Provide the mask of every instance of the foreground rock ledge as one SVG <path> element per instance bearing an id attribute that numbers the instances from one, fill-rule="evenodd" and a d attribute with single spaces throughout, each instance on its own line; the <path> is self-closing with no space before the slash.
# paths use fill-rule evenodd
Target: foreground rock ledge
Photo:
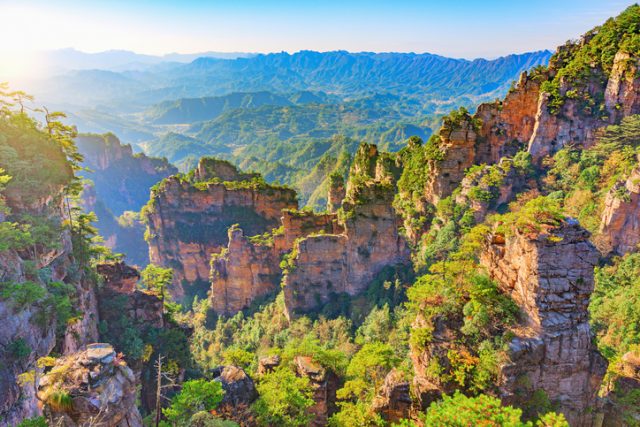
<path id="1" fill-rule="evenodd" d="M 136 405 L 136 382 L 133 371 L 117 356 L 111 344 L 98 343 L 88 345 L 86 350 L 59 359 L 51 371 L 41 379 L 38 392 L 39 397 L 44 403 L 44 412 L 51 425 L 70 427 L 90 425 L 100 427 L 142 427 L 142 420 Z"/>

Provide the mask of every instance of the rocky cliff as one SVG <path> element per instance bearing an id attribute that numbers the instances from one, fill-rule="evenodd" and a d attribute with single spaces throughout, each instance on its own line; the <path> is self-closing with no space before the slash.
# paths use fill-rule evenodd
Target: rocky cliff
<path id="1" fill-rule="evenodd" d="M 203 159 L 194 173 L 189 177 L 175 176 L 166 179 L 158 186 L 152 190 L 150 203 L 145 207 L 150 260 L 156 264 L 174 269 L 174 284 L 170 292 L 178 299 L 199 293 L 204 296 L 208 287 L 211 255 L 218 253 L 228 245 L 228 227 L 237 223 L 247 236 L 258 235 L 277 227 L 283 209 L 297 208 L 296 193 L 290 189 L 268 185 L 258 177 L 242 174 L 226 163 Z M 218 172 L 222 163 L 225 171 Z"/>
<path id="2" fill-rule="evenodd" d="M 354 296 L 363 292 L 379 272 L 386 267 L 409 264 L 409 248 L 399 231 L 400 219 L 392 205 L 395 193 L 393 183 L 389 181 L 392 175 L 384 164 L 379 166 L 377 150 L 375 146 L 363 144 L 356 155 L 341 210 L 340 223 L 344 230 L 338 234 L 319 234 L 297 239 L 287 261 L 286 273 L 283 283 L 286 307 L 289 316 L 316 309 L 341 294 Z"/>
<path id="3" fill-rule="evenodd" d="M 133 373 L 122 359 L 118 357 L 112 347 L 107 344 L 90 344 L 86 350 L 57 360 L 53 368 L 40 380 L 38 394 L 44 405 L 44 411 L 50 424 L 72 427 L 88 425 L 106 427 L 135 427 L 142 426 L 142 419 L 136 405 L 136 381 Z"/>
<path id="4" fill-rule="evenodd" d="M 616 183 L 606 196 L 599 232 L 599 248 L 606 254 L 611 253 L 622 255 L 636 250 L 640 241 L 640 218 L 638 214 L 640 207 L 640 168 L 635 168 L 627 180 Z"/>
<path id="5" fill-rule="evenodd" d="M 240 228 L 233 226 L 228 230 L 229 242 L 228 247 L 211 258 L 211 291 L 209 295 L 212 307 L 217 313 L 230 316 L 247 307 L 256 299 L 272 294 L 279 289 L 283 273 L 280 264 L 282 256 L 293 248 L 295 240 L 313 233 L 333 233 L 339 230 L 335 215 L 323 214 L 285 209 L 282 213 L 282 226 L 261 236 L 247 237 Z"/>
<path id="6" fill-rule="evenodd" d="M 589 324 L 588 305 L 594 284 L 593 269 L 599 257 L 597 250 L 589 241 L 589 233 L 572 220 L 568 219 L 558 227 L 537 235 L 526 234 L 516 231 L 506 238 L 495 236 L 480 257 L 481 263 L 503 291 L 512 297 L 524 315 L 521 329 L 516 330 L 516 336 L 509 345 L 509 360 L 501 368 L 500 389 L 504 403 L 525 406 L 535 390 L 542 390 L 566 417 L 572 425 L 590 425 L 599 409 L 597 394 L 606 369 L 606 362 L 596 349 Z"/>

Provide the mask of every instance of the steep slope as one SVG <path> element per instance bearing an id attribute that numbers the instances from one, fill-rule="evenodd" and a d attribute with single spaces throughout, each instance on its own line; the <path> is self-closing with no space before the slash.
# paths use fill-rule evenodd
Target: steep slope
<path id="1" fill-rule="evenodd" d="M 290 189 L 266 184 L 260 176 L 255 174 L 242 174 L 230 163 L 210 158 L 204 158 L 199 161 L 198 167 L 187 175 L 175 175 L 168 178 L 152 189 L 150 201 L 143 211 L 148 230 L 147 237 L 151 262 L 159 265 L 172 267 L 174 271 L 174 282 L 171 292 L 177 299 L 190 298 L 199 293 L 201 298 L 209 283 L 209 262 L 212 254 L 220 251 L 228 244 L 227 228 L 238 223 L 248 236 L 259 235 L 277 226 L 283 208 L 298 208 L 295 192 Z"/>

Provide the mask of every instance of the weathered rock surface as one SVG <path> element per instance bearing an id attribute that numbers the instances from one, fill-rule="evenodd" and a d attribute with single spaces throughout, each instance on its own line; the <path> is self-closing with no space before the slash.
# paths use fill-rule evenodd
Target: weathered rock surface
<path id="1" fill-rule="evenodd" d="M 336 216 L 302 211 L 284 210 L 282 214 L 282 228 L 274 231 L 271 236 L 262 241 L 256 241 L 244 236 L 243 229 L 231 227 L 228 233 L 230 245 L 220 253 L 212 256 L 211 265 L 211 286 L 210 299 L 212 308 L 219 314 L 230 316 L 247 307 L 256 299 L 274 293 L 279 289 L 282 276 L 280 261 L 283 254 L 291 250 L 296 239 L 314 233 L 331 233 L 337 231 Z"/>
<path id="2" fill-rule="evenodd" d="M 316 362 L 311 357 L 303 356 L 297 356 L 294 360 L 297 375 L 303 377 L 309 378 L 311 386 L 313 390 L 313 399 L 316 403 L 307 410 L 313 417 L 310 425 L 319 427 L 327 425 L 328 418 L 337 410 L 336 403 L 336 393 L 340 385 L 340 381 L 336 374 L 331 371 L 324 368 Z"/>
<path id="3" fill-rule="evenodd" d="M 635 168 L 626 181 L 618 182 L 609 192 L 606 197 L 598 238 L 598 246 L 604 254 L 612 253 L 620 255 L 636 250 L 640 240 L 640 168 Z"/>
<path id="4" fill-rule="evenodd" d="M 344 179 L 342 176 L 330 176 L 329 187 L 327 201 L 327 211 L 331 213 L 335 213 L 339 209 L 344 198 L 346 194 Z"/>
<path id="5" fill-rule="evenodd" d="M 293 317 L 295 313 L 313 310 L 330 301 L 332 297 L 343 293 L 353 296 L 362 293 L 384 267 L 409 264 L 409 250 L 406 242 L 399 232 L 399 219 L 392 205 L 394 194 L 393 187 L 373 181 L 369 181 L 360 186 L 349 188 L 343 206 L 345 212 L 344 231 L 339 234 L 314 235 L 296 240 L 291 261 L 292 265 L 284 280 L 284 291 L 287 314 Z"/>
<path id="6" fill-rule="evenodd" d="M 117 356 L 110 344 L 92 344 L 84 351 L 59 359 L 52 370 L 40 380 L 38 394 L 44 403 L 44 412 L 50 424 L 72 427 L 90 425 L 108 427 L 131 427 L 142 426 L 142 420 L 136 405 L 136 381 L 132 371 Z"/>
<path id="7" fill-rule="evenodd" d="M 253 381 L 244 370 L 235 366 L 224 366 L 216 369 L 213 373 L 214 381 L 220 382 L 225 393 L 220 405 L 229 405 L 234 406 L 245 405 L 249 405 L 259 397 Z"/>
<path id="8" fill-rule="evenodd" d="M 263 375 L 267 373 L 272 372 L 280 365 L 281 359 L 279 355 L 269 356 L 260 358 L 258 364 L 258 369 L 257 373 L 260 375 Z"/>
<path id="9" fill-rule="evenodd" d="M 520 307 L 525 318 L 521 330 L 510 344 L 509 362 L 501 368 L 501 388 L 503 402 L 522 406 L 535 390 L 543 390 L 549 398 L 567 418 L 572 426 L 589 426 L 599 408 L 597 393 L 606 369 L 606 362 L 595 348 L 588 320 L 588 303 L 594 286 L 593 269 L 599 257 L 598 252 L 588 239 L 590 234 L 578 225 L 576 221 L 568 219 L 557 228 L 536 236 L 524 235 L 516 231 L 506 239 L 493 239 L 481 256 L 481 263 L 503 291 L 511 296 Z"/>
<path id="10" fill-rule="evenodd" d="M 409 417 L 413 402 L 410 392 L 410 383 L 405 379 L 403 374 L 394 368 L 386 377 L 383 385 L 376 396 L 373 401 L 372 407 L 375 412 L 381 415 L 384 420 L 390 423 L 398 422 Z"/>
<path id="11" fill-rule="evenodd" d="M 640 112 L 640 82 L 636 77 L 639 60 L 621 51 L 616 54 L 612 69 L 608 76 L 602 69 L 592 69 L 590 81 L 586 85 L 586 91 L 592 99 L 604 98 L 605 115 L 584 106 L 582 100 L 566 96 L 568 92 L 576 89 L 563 79 L 560 84 L 559 93 L 565 97 L 564 102 L 556 114 L 550 113 L 550 94 L 542 92 L 539 98 L 534 130 L 529 141 L 528 149 L 536 161 L 548 154 L 552 154 L 568 144 L 586 147 L 593 145 L 602 128 L 606 125 L 619 122 L 623 117 Z M 556 74 L 558 65 L 551 62 L 550 67 L 551 76 Z M 581 45 L 589 42 L 589 37 L 584 37 L 577 43 Z M 571 49 L 566 46 L 561 46 L 558 51 Z"/>
<path id="12" fill-rule="evenodd" d="M 222 182 L 210 164 L 199 165 L 197 176 L 211 178 L 204 181 L 191 182 L 176 176 L 168 178 L 156 189 L 152 191 L 150 204 L 151 208 L 147 211 L 150 261 L 156 264 L 174 269 L 174 284 L 170 292 L 180 301 L 185 295 L 185 290 L 193 295 L 195 287 L 208 288 L 210 268 L 209 262 L 212 254 L 218 253 L 228 245 L 227 229 L 234 224 L 238 224 L 245 234 L 250 236 L 261 234 L 278 226 L 282 210 L 298 207 L 294 190 L 272 186 L 262 183 L 243 181 L 247 176 L 236 171 L 235 180 Z M 230 178 L 227 164 L 219 175 Z"/>
<path id="13" fill-rule="evenodd" d="M 134 268 L 129 266 L 122 262 L 97 264 L 97 272 L 102 275 L 105 283 L 100 293 L 100 318 L 108 324 L 114 324 L 123 316 L 129 317 L 138 328 L 142 330 L 148 327 L 162 328 L 164 326 L 163 303 L 158 295 L 145 291 L 136 288 L 136 284 L 140 278 L 139 272 Z M 110 301 L 117 301 L 117 306 L 114 311 L 113 304 L 109 304 Z"/>

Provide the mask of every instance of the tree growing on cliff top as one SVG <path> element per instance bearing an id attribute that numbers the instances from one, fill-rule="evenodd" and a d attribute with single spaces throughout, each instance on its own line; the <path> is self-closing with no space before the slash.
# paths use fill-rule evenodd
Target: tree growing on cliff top
<path id="1" fill-rule="evenodd" d="M 166 293 L 169 285 L 173 282 L 173 270 L 169 268 L 163 268 L 150 263 L 141 273 L 142 282 L 146 289 L 157 294 L 162 301 L 163 305 L 167 299 Z"/>

